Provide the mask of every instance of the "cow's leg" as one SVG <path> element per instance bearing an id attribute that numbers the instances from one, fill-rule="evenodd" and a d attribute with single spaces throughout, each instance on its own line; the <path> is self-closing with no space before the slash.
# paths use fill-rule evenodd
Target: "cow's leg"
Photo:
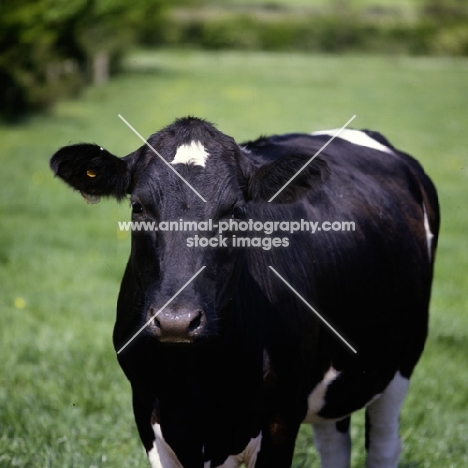
<path id="1" fill-rule="evenodd" d="M 146 404 L 137 396 L 136 392 L 133 392 L 133 407 L 136 424 L 142 442 L 147 453 L 148 459 L 152 468 L 181 468 L 182 466 L 169 445 L 165 441 L 162 435 L 159 425 L 155 423 L 151 424 L 151 418 L 153 411 L 152 406 Z"/>
<path id="2" fill-rule="evenodd" d="M 175 453 L 174 452 L 164 439 L 159 424 L 154 424 L 153 427 L 155 438 L 152 449 L 148 453 L 148 458 L 150 462 L 152 468 L 183 468 Z"/>
<path id="3" fill-rule="evenodd" d="M 215 468 L 239 468 L 241 465 L 246 468 L 255 468 L 256 466 L 258 454 L 261 448 L 262 436 L 261 433 L 255 438 L 251 439 L 249 443 L 243 452 L 237 455 L 233 455 L 229 456 L 223 464 Z M 206 462 L 206 468 L 214 468 L 208 465 Z"/>
<path id="4" fill-rule="evenodd" d="M 336 422 L 329 421 L 313 424 L 314 438 L 315 445 L 319 453 L 321 462 L 321 468 L 349 468 L 350 464 L 351 448 L 351 441 L 349 428 L 350 426 L 350 416 L 343 420 Z"/>
<path id="5" fill-rule="evenodd" d="M 151 463 L 152 467 L 157 467 L 157 465 L 151 461 L 151 457 L 154 459 L 155 446 L 154 448 L 155 435 L 151 423 L 152 407 L 146 404 L 138 397 L 136 392 L 133 389 L 132 399 L 134 415 L 135 420 L 140 437 Z"/>
<path id="6" fill-rule="evenodd" d="M 300 426 L 300 422 L 295 423 L 287 422 L 282 418 L 274 418 L 271 422 L 263 427 L 261 435 L 261 445 L 255 463 L 255 468 L 290 468 L 292 462 L 297 434 Z M 247 464 L 248 468 L 251 468 L 251 464 Z"/>
<path id="7" fill-rule="evenodd" d="M 400 411 L 409 387 L 409 380 L 405 378 L 398 372 L 379 398 L 369 405 L 366 411 L 366 446 L 367 452 L 366 468 L 397 468 L 398 462 L 401 451 L 401 444 L 398 431 Z"/>

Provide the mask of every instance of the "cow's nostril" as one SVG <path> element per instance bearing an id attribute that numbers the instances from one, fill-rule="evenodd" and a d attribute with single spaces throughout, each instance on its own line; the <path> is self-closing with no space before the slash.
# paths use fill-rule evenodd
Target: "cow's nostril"
<path id="1" fill-rule="evenodd" d="M 161 329 L 161 324 L 160 320 L 156 317 L 153 322 L 155 327 L 159 329 Z"/>
<path id="2" fill-rule="evenodd" d="M 202 318 L 203 314 L 201 310 L 199 310 L 196 312 L 196 316 L 190 321 L 189 328 L 189 332 L 193 332 L 195 331 L 201 326 L 202 322 Z"/>

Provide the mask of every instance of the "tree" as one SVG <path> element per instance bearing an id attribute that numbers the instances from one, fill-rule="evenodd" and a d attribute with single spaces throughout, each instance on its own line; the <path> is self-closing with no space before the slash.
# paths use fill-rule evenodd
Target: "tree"
<path id="1" fill-rule="evenodd" d="M 0 113 L 5 117 L 14 117 L 28 110 L 46 108 L 61 97 L 77 91 L 83 85 L 90 82 L 100 83 L 107 80 L 114 64 L 127 48 L 139 39 L 139 30 L 150 21 L 157 23 L 163 9 L 170 0 L 104 0 L 3 0 L 0 12 Z"/>

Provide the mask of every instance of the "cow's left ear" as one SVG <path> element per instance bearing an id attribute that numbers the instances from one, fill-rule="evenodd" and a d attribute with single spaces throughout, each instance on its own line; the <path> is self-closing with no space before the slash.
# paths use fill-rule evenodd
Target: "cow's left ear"
<path id="1" fill-rule="evenodd" d="M 112 196 L 119 200 L 125 197 L 129 190 L 131 179 L 130 159 L 116 157 L 98 145 L 90 144 L 77 144 L 61 148 L 53 155 L 50 161 L 50 166 L 55 175 L 60 178 L 73 188 L 79 191 L 88 203 L 98 203 L 101 196 Z"/>
<path id="2" fill-rule="evenodd" d="M 309 190 L 318 190 L 324 181 L 328 178 L 330 172 L 327 163 L 319 158 L 312 159 L 304 168 L 304 165 L 310 160 L 310 156 L 290 154 L 270 163 L 265 164 L 251 172 L 249 177 L 248 192 L 248 197 L 254 201 L 268 201 L 276 194 L 277 194 L 272 202 L 277 203 L 291 203 L 297 200 L 306 194 Z M 286 187 L 282 188 L 294 175 L 293 179 Z"/>

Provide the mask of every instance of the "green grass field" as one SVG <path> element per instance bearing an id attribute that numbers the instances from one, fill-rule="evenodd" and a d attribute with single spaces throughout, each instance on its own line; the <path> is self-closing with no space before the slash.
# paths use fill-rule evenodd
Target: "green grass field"
<path id="1" fill-rule="evenodd" d="M 468 62 L 460 60 L 388 57 L 339 57 L 250 53 L 140 52 L 129 57 L 126 71 L 106 86 L 90 89 L 76 101 L 62 103 L 47 115 L 32 118 L 17 126 L 0 126 L 0 305 L 0 467 L 42 468 L 148 467 L 133 422 L 129 386 L 118 365 L 111 342 L 115 306 L 119 283 L 129 250 L 129 238 L 117 233 L 117 221 L 129 219 L 129 208 L 107 200 L 91 207 L 51 176 L 47 160 L 59 146 L 82 141 L 95 142 L 122 156 L 139 146 L 141 141 L 116 117 L 119 112 L 146 137 L 177 117 L 189 114 L 204 117 L 217 124 L 221 130 L 241 140 L 276 132 L 303 131 L 340 127 L 355 113 L 354 127 L 379 129 L 397 146 L 418 157 L 439 188 L 443 220 L 431 311 L 431 329 L 426 351 L 416 371 L 402 415 L 401 430 L 404 446 L 401 468 L 460 468 L 468 465 L 468 134 L 466 130 L 468 101 Z M 303 426 L 297 445 L 294 467 L 319 467 L 308 427 Z M 360 412 L 353 417 L 353 468 L 364 466 L 363 416 Z"/>

